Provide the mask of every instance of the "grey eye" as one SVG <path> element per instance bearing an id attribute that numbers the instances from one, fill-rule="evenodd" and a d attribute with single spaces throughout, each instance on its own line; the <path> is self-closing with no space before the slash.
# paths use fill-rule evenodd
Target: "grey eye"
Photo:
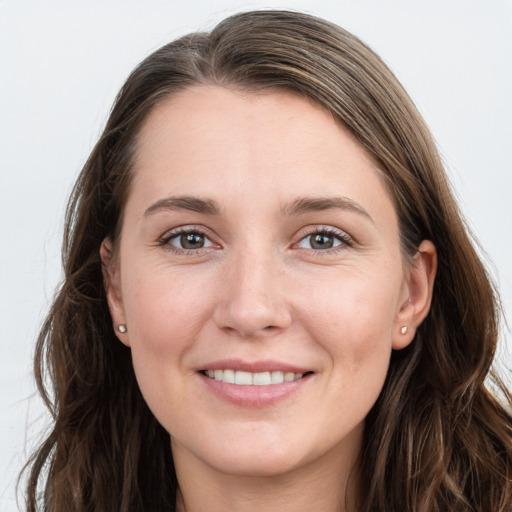
<path id="1" fill-rule="evenodd" d="M 313 249 L 326 249 L 334 247 L 334 236 L 326 234 L 316 234 L 310 236 L 310 244 Z"/>
<path id="2" fill-rule="evenodd" d="M 342 240 L 334 234 L 321 232 L 311 234 L 305 237 L 299 242 L 298 246 L 302 248 L 317 250 L 325 250 L 342 245 Z"/>
<path id="3" fill-rule="evenodd" d="M 186 249 L 192 249 L 203 248 L 205 241 L 203 235 L 196 233 L 188 233 L 180 235 L 180 242 L 182 247 Z"/>
<path id="4" fill-rule="evenodd" d="M 213 245 L 211 241 L 203 234 L 199 232 L 184 232 L 176 235 L 170 238 L 167 243 L 171 245 L 180 249 L 188 250 L 192 250 L 199 249 Z"/>

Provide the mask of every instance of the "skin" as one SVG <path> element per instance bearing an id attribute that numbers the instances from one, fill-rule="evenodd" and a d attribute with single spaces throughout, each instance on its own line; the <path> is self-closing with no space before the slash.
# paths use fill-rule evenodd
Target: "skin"
<path id="1" fill-rule="evenodd" d="M 393 202 L 374 162 L 352 135 L 319 106 L 289 92 L 249 93 L 212 86 L 195 86 L 170 97 L 149 115 L 139 136 L 133 184 L 127 201 L 116 260 L 110 261 L 111 245 L 107 239 L 102 248 L 106 288 L 114 324 L 127 324 L 128 331 L 118 337 L 131 348 L 136 377 L 149 407 L 170 434 L 180 489 L 178 509 L 182 511 L 219 510 L 254 511 L 357 510 L 358 482 L 357 469 L 365 417 L 376 400 L 384 382 L 392 349 L 400 349 L 412 342 L 415 330 L 428 312 L 436 266 L 435 247 L 425 240 L 414 258 L 405 264 L 400 251 L 398 224 Z M 292 364 L 313 371 L 294 393 L 277 403 L 260 407 L 236 405 L 212 394 L 198 370 L 212 362 L 230 358 L 251 361 L 270 360 Z M 161 205 L 170 196 L 185 196 L 215 201 L 219 211 L 214 214 Z M 348 198 L 351 207 L 296 211 L 297 198 Z M 184 249 L 177 228 L 199 233 L 197 248 Z M 314 245 L 315 235 L 327 229 L 323 246 Z"/>

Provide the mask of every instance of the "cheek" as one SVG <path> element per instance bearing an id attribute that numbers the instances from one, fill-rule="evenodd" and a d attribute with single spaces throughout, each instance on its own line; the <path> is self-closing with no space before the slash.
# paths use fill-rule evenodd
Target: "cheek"
<path id="1" fill-rule="evenodd" d="M 132 265 L 123 282 L 123 301 L 129 332 L 129 338 L 134 368 L 139 386 L 148 404 L 160 421 L 170 423 L 159 416 L 162 411 L 171 411 L 180 407 L 179 402 L 187 394 L 184 385 L 183 362 L 194 347 L 206 318 L 210 314 L 211 300 L 208 300 L 210 293 L 198 293 L 199 285 L 193 278 L 183 279 L 178 273 L 171 274 L 168 269 L 157 266 L 143 265 L 138 266 Z"/>
<path id="2" fill-rule="evenodd" d="M 301 309 L 304 313 L 304 324 L 308 331 L 310 339 L 323 348 L 330 357 L 335 379 L 345 379 L 344 386 L 351 386 L 362 381 L 368 383 L 382 383 L 386 374 L 392 347 L 392 340 L 398 306 L 401 283 L 400 275 L 397 271 L 387 274 L 383 272 L 378 276 L 372 274 L 367 276 L 345 276 L 341 279 L 330 279 L 316 287 L 314 292 L 303 296 Z"/>
<path id="3" fill-rule="evenodd" d="M 139 345 L 146 350 L 160 352 L 173 351 L 182 346 L 198 332 L 206 315 L 208 315 L 211 305 L 208 299 L 209 294 L 205 288 L 205 280 L 194 277 L 193 273 L 183 277 L 180 272 L 172 272 L 167 268 L 158 265 L 141 268 L 132 265 L 130 275 L 126 276 L 123 288 L 123 301 L 126 317 L 130 327 L 130 341 L 134 349 Z"/>
<path id="4" fill-rule="evenodd" d="M 210 314 L 211 300 L 207 299 L 209 293 L 198 293 L 198 283 L 193 279 L 183 279 L 178 275 L 172 275 L 166 268 L 132 265 L 123 283 L 123 301 L 127 323 L 129 327 L 129 338 L 134 369 L 140 390 L 149 407 L 160 423 L 166 426 L 175 425 L 179 419 L 175 413 L 186 407 L 186 397 L 190 396 L 183 362 L 194 348 L 206 318 Z"/>
<path id="5" fill-rule="evenodd" d="M 401 287 L 401 280 L 388 274 L 388 277 L 370 275 L 365 277 L 353 275 L 327 277 L 313 286 L 307 286 L 307 293 L 301 293 L 301 304 L 300 308 L 308 318 L 313 330 L 320 335 L 324 332 L 338 333 L 341 337 L 359 338 L 361 343 L 373 339 L 378 335 L 391 334 L 399 307 L 399 295 Z"/>

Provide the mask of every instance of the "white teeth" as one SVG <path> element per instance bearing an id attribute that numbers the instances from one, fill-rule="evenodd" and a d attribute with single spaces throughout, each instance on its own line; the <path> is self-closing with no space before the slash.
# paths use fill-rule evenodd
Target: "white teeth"
<path id="1" fill-rule="evenodd" d="M 271 383 L 274 384 L 280 384 L 284 382 L 284 373 L 280 371 L 275 371 L 271 372 Z"/>
<path id="2" fill-rule="evenodd" d="M 242 385 L 252 385 L 252 374 L 249 372 L 240 371 L 236 371 L 235 374 L 235 384 Z"/>
<path id="3" fill-rule="evenodd" d="M 242 371 L 237 371 L 230 369 L 224 370 L 205 370 L 204 373 L 209 377 L 215 380 L 227 383 L 242 385 L 252 385 L 263 386 L 275 384 L 280 384 L 284 382 L 290 382 L 302 378 L 304 374 L 300 373 L 286 372 L 278 371 L 254 373 Z"/>
<path id="4" fill-rule="evenodd" d="M 222 376 L 221 380 L 226 383 L 230 383 L 234 384 L 235 382 L 235 374 L 234 370 L 224 370 Z"/>
<path id="5" fill-rule="evenodd" d="M 270 385 L 271 383 L 271 379 L 270 372 L 263 372 L 261 373 L 254 373 L 252 377 L 252 381 L 253 385 Z"/>

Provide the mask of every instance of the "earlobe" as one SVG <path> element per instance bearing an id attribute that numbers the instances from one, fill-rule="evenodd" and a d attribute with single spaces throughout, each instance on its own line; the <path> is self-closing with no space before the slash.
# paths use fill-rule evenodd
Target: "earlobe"
<path id="1" fill-rule="evenodd" d="M 114 254 L 112 243 L 110 239 L 106 238 L 102 243 L 100 250 L 100 254 L 102 266 L 103 281 L 109 308 L 113 323 L 113 328 L 120 341 L 129 347 L 129 340 L 127 335 L 126 322 L 121 291 L 119 266 L 118 261 Z"/>
<path id="2" fill-rule="evenodd" d="M 420 245 L 411 265 L 408 272 L 408 279 L 406 287 L 406 296 L 397 315 L 392 343 L 393 349 L 399 350 L 405 347 L 411 343 L 414 337 L 416 330 L 428 314 L 430 308 L 437 266 L 437 253 L 434 244 L 430 241 L 424 240 Z"/>

